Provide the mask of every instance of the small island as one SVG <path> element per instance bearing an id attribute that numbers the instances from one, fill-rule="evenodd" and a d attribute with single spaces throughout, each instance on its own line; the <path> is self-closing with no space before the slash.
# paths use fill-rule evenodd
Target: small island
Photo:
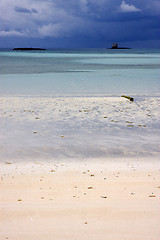
<path id="1" fill-rule="evenodd" d="M 110 49 L 132 49 L 130 48 L 122 47 L 118 47 L 118 43 L 113 43 L 111 48 L 107 48 Z"/>
<path id="2" fill-rule="evenodd" d="M 39 50 L 37 51 L 41 50 L 45 50 L 47 49 L 37 48 L 15 48 L 12 50 L 21 51 L 32 51 Z"/>

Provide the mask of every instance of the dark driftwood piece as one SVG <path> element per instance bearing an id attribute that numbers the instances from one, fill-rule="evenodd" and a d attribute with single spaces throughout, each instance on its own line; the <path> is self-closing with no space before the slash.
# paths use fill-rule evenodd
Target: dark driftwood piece
<path id="1" fill-rule="evenodd" d="M 128 99 L 133 102 L 134 100 L 134 98 L 128 96 L 122 95 L 121 97 L 127 98 Z"/>

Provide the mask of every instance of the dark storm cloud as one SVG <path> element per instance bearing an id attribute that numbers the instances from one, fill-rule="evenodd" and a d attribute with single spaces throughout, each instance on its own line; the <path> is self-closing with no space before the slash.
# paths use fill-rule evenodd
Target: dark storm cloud
<path id="1" fill-rule="evenodd" d="M 39 12 L 35 9 L 33 9 L 29 10 L 29 9 L 17 6 L 16 5 L 14 9 L 16 12 L 23 13 L 36 13 Z"/>
<path id="2" fill-rule="evenodd" d="M 43 42 L 47 44 L 52 42 L 64 44 L 70 41 L 70 45 L 75 44 L 75 40 L 81 48 L 86 45 L 88 46 L 91 41 L 97 46 L 101 46 L 108 41 L 145 41 L 159 39 L 159 32 L 160 28 L 159 24 L 160 8 L 160 0 L 90 0 L 22 0 L 24 1 L 18 0 L 14 1 L 6 0 L 0 0 L 0 9 L 3 9 L 0 13 L 0 36 L 4 38 L 9 37 L 21 37 L 21 41 L 26 38 L 29 40 L 36 41 L 43 39 Z"/>

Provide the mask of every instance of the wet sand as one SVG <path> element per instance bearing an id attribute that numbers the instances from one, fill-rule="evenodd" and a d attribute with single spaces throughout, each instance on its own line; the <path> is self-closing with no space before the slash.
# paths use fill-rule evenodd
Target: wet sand
<path id="1" fill-rule="evenodd" d="M 27 97 L 22 96 L 16 97 L 5 97 L 0 97 L 0 158 L 3 161 L 15 158 L 20 160 L 18 161 L 33 159 L 47 159 L 51 159 L 72 158 L 76 159 L 87 158 L 126 157 L 160 156 L 160 142 L 159 138 L 160 132 L 159 112 L 160 106 L 160 98 L 156 97 L 135 97 L 134 101 L 132 102 L 125 98 L 121 97 L 42 97 Z"/>

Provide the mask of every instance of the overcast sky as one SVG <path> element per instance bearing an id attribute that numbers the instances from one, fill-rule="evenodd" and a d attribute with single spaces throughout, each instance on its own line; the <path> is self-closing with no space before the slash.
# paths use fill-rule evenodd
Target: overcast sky
<path id="1" fill-rule="evenodd" d="M 82 48 L 90 47 L 93 48 L 101 48 L 110 47 L 113 42 L 118 42 L 120 46 L 137 47 L 160 47 L 160 0 L 0 0 L 0 47 L 34 47 L 57 48 L 75 47 Z"/>

